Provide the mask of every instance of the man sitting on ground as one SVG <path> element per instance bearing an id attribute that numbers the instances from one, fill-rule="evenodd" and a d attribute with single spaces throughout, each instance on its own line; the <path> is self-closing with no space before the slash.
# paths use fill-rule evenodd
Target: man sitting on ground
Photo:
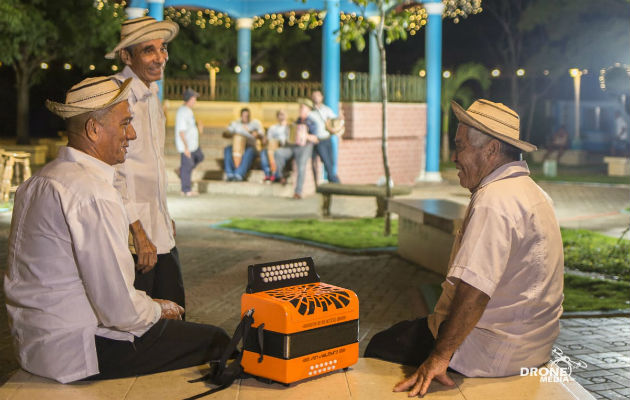
<path id="1" fill-rule="evenodd" d="M 470 190 L 472 194 L 463 224 L 455 239 L 446 279 L 442 284 L 443 291 L 431 316 L 413 321 L 404 321 L 374 336 L 364 355 L 420 367 L 413 375 L 395 386 L 394 391 L 411 389 L 410 396 L 424 395 L 433 379 L 448 385 L 454 384 L 446 373 L 448 367 L 468 377 L 498 377 L 518 374 L 521 368 L 540 366 L 549 360 L 553 343 L 559 334 L 559 318 L 562 313 L 563 289 L 563 246 L 559 228 L 550 197 L 530 178 L 527 163 L 521 160 L 521 151 L 534 151 L 536 147 L 519 139 L 519 116 L 505 105 L 479 99 L 467 110 L 452 102 L 459 124 L 455 139 L 456 148 L 452 158 L 459 172 L 460 185 Z"/>
<path id="2" fill-rule="evenodd" d="M 50 110 L 67 120 L 68 146 L 60 149 L 57 158 L 19 187 L 16 194 L 9 241 L 8 269 L 4 282 L 7 309 L 19 363 L 26 371 L 65 383 L 83 379 L 107 379 L 159 372 L 201 364 L 220 357 L 230 338 L 221 328 L 182 321 L 183 308 L 171 301 L 151 298 L 133 287 L 135 271 L 134 261 L 128 247 L 129 222 L 121 196 L 113 185 L 115 170 L 113 165 L 125 162 L 129 141 L 136 139 L 128 100 L 131 78 L 121 84 L 110 76 L 87 79 L 72 87 L 66 97 L 66 103 L 46 102 Z"/>

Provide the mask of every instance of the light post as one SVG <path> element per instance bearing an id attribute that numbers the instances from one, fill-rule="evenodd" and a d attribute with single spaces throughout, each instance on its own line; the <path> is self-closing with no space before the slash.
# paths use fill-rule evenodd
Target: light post
<path id="1" fill-rule="evenodd" d="M 219 71 L 220 70 L 216 61 L 212 61 L 210 62 L 205 64 L 205 67 L 209 74 L 210 96 L 210 100 L 215 100 L 216 96 L 216 75 Z"/>
<path id="2" fill-rule="evenodd" d="M 580 125 L 580 92 L 581 76 L 587 71 L 583 71 L 577 68 L 573 68 L 569 69 L 569 75 L 573 78 L 574 88 L 574 129 L 573 148 L 581 148 Z"/>

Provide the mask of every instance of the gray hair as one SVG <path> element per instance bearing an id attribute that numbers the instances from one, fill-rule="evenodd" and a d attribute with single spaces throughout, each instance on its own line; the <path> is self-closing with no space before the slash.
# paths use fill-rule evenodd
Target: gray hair
<path id="1" fill-rule="evenodd" d="M 484 146 L 488 143 L 495 138 L 489 135 L 484 133 L 479 130 L 469 126 L 468 133 L 468 139 L 470 144 L 475 148 L 480 148 Z M 505 142 L 501 140 L 497 139 L 500 143 L 500 147 L 499 152 L 506 158 L 511 161 L 520 161 L 522 158 L 522 151 L 516 147 Z"/>

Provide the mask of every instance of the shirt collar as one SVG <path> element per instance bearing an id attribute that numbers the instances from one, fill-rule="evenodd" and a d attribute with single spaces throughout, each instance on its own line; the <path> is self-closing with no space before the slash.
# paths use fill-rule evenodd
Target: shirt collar
<path id="1" fill-rule="evenodd" d="M 138 100 L 142 99 L 145 97 L 149 97 L 152 95 L 157 95 L 159 90 L 158 86 L 156 82 L 151 82 L 148 88 L 145 84 L 135 73 L 129 66 L 126 66 L 120 74 L 124 79 L 133 78 L 130 87 L 131 91 Z"/>
<path id="2" fill-rule="evenodd" d="M 493 182 L 504 179 L 517 177 L 522 176 L 529 176 L 530 174 L 526 161 L 516 161 L 501 165 L 484 178 L 482 180 L 479 186 L 478 190 L 487 185 Z"/>
<path id="3" fill-rule="evenodd" d="M 108 182 L 113 185 L 114 179 L 115 168 L 100 160 L 72 147 L 61 146 L 58 153 L 58 158 L 66 161 L 75 162 L 90 169 L 94 173 Z"/>

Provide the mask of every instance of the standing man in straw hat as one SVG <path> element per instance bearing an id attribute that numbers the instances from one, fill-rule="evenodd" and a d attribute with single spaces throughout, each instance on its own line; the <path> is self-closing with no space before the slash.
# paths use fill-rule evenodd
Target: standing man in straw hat
<path id="1" fill-rule="evenodd" d="M 522 368 L 538 367 L 549 360 L 552 346 L 559 332 L 559 318 L 562 313 L 563 289 L 563 249 L 559 226 L 549 197 L 530 177 L 526 162 L 521 160 L 521 151 L 534 151 L 536 147 L 519 139 L 519 116 L 505 105 L 478 99 L 466 111 L 453 101 L 453 109 L 459 121 L 452 158 L 459 172 L 460 185 L 470 190 L 471 198 L 462 227 L 455 238 L 446 279 L 442 285 L 443 290 L 432 314 L 426 318 L 402 322 L 374 336 L 366 350 L 366 355 L 420 367 L 413 375 L 395 386 L 394 391 L 411 390 L 409 396 L 424 395 L 433 379 L 447 385 L 454 383 L 445 373 L 449 367 L 465 376 L 496 377 L 518 374 Z"/>
<path id="2" fill-rule="evenodd" d="M 172 301 L 152 298 L 133 287 L 134 262 L 128 249 L 128 220 L 120 195 L 113 185 L 116 164 L 124 162 L 130 142 L 136 138 L 128 101 L 131 79 L 120 83 L 109 76 L 85 79 L 68 91 L 65 103 L 46 102 L 50 110 L 67 120 L 68 146 L 60 148 L 57 158 L 19 187 L 16 194 L 9 243 L 8 268 L 4 283 L 7 309 L 19 363 L 26 371 L 65 383 L 87 378 L 102 379 L 132 376 L 197 365 L 219 356 L 230 339 L 221 328 L 180 321 L 184 310 Z"/>
<path id="3" fill-rule="evenodd" d="M 165 65 L 168 58 L 167 45 L 178 33 L 178 25 L 170 21 L 157 21 L 149 16 L 125 21 L 121 29 L 121 41 L 105 58 L 113 58 L 117 55 L 126 66 L 123 71 L 115 76 L 120 81 L 131 78 L 129 101 L 134 117 L 133 123 L 138 139 L 130 145 L 127 161 L 117 167 L 115 185 L 121 193 L 128 213 L 137 269 L 135 287 L 145 291 L 148 295 L 171 300 L 185 308 L 185 297 L 180 263 L 175 242 L 175 227 L 168 211 L 166 194 L 167 184 L 164 157 L 165 131 L 165 117 L 159 102 L 157 81 L 162 79 Z"/>

